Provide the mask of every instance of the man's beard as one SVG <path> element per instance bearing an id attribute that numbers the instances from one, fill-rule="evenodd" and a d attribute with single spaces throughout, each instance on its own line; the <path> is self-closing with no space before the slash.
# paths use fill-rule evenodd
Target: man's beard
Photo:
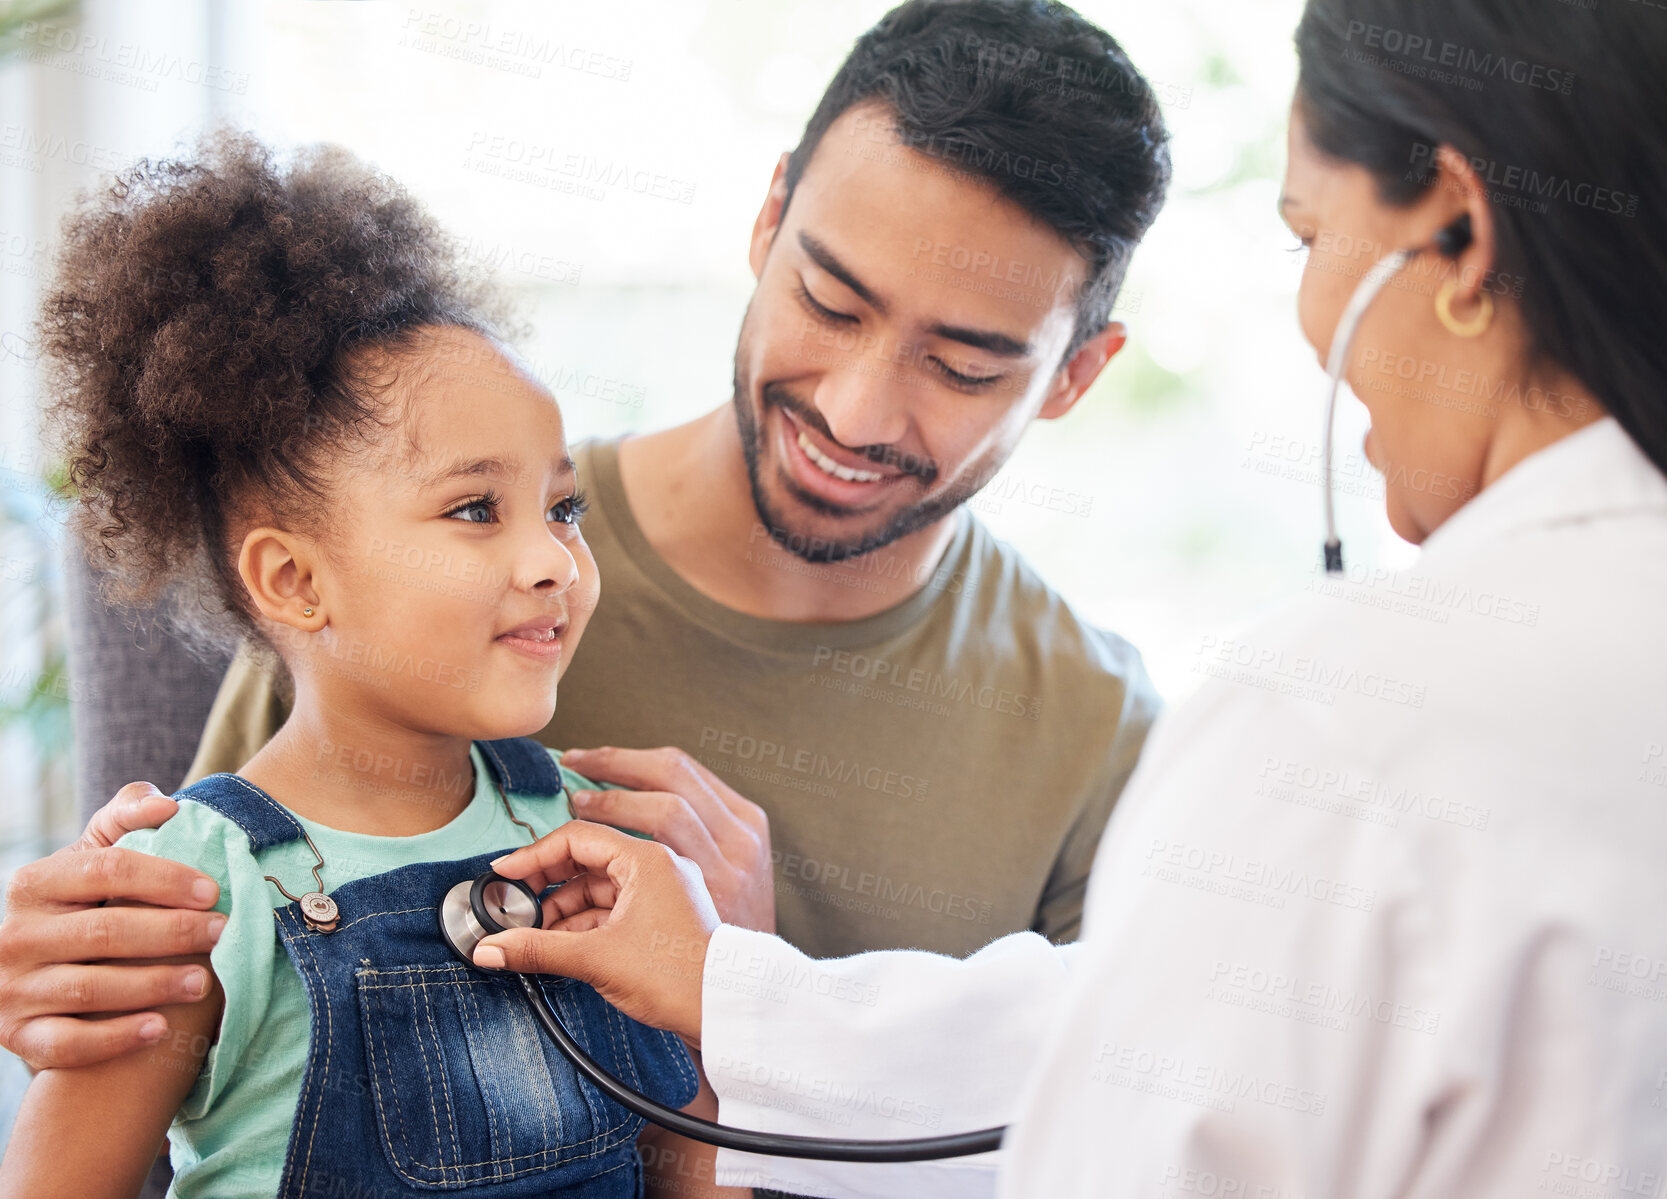
<path id="1" fill-rule="evenodd" d="M 761 391 L 761 418 L 756 421 L 747 397 L 751 388 L 739 371 L 743 352 L 739 348 L 733 384 L 733 402 L 755 510 L 775 543 L 806 562 L 827 564 L 850 560 L 876 550 L 942 519 L 977 493 L 999 469 L 999 462 L 983 461 L 966 478 L 939 495 L 900 509 L 879 526 L 847 541 L 792 530 L 765 493 L 761 478 L 762 416 L 772 407 L 781 407 L 826 435 L 820 415 L 778 385 L 768 383 Z M 792 493 L 806 506 L 832 516 L 847 516 L 848 511 L 795 488 Z M 906 471 L 929 487 L 938 474 L 935 464 L 906 464 Z M 877 463 L 891 461 L 879 446 L 864 454 Z M 745 346 L 745 320 L 741 345 Z"/>

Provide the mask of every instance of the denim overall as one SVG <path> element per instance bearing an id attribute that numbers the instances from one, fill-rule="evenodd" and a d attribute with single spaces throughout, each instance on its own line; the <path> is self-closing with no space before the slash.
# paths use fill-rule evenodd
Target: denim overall
<path id="1" fill-rule="evenodd" d="M 485 1199 L 557 1194 L 585 1199 L 640 1195 L 643 1183 L 634 1141 L 644 1122 L 585 1084 L 537 1026 L 514 980 L 482 973 L 456 960 L 441 937 L 438 914 L 442 898 L 457 881 L 474 878 L 514 845 L 467 860 L 417 864 L 342 884 L 329 892 L 340 912 L 338 928 L 326 934 L 309 928 L 294 901 L 274 910 L 281 940 L 308 993 L 311 1016 L 310 1051 L 278 1195 L 371 1199 L 458 1190 Z M 569 1029 L 604 1069 L 674 1108 L 692 1101 L 699 1080 L 680 1040 L 627 1018 L 588 986 L 568 978 L 539 980 Z M 303 829 L 286 809 L 245 782 L 223 773 L 203 779 L 175 796 L 206 805 L 243 829 L 257 858 L 271 846 L 303 838 Z M 559 769 L 542 746 L 527 738 L 477 743 L 500 788 L 508 795 L 553 796 L 563 789 Z"/>

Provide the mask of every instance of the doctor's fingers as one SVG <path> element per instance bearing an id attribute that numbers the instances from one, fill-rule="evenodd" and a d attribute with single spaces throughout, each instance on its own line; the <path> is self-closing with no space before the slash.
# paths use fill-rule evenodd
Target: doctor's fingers
<path id="1" fill-rule="evenodd" d="M 699 811 L 681 792 L 610 790 L 590 793 L 594 798 L 581 808 L 587 818 L 643 832 L 697 866 L 723 921 L 751 929 L 773 933 L 775 927 L 775 898 L 767 823 L 763 834 L 754 834 L 719 805 L 709 804 Z M 724 841 L 702 815 L 713 807 L 726 812 L 722 820 L 733 829 Z"/>
<path id="2" fill-rule="evenodd" d="M 0 927 L 0 944 L 7 938 L 13 915 L 23 909 L 50 909 L 79 904 L 94 904 L 113 899 L 132 900 L 164 908 L 193 909 L 212 908 L 220 892 L 214 880 L 183 864 L 125 848 L 88 848 L 78 844 L 18 868 L 6 887 L 6 923 Z"/>
<path id="3" fill-rule="evenodd" d="M 154 959 L 208 953 L 221 937 L 227 917 L 220 913 L 163 908 L 111 906 L 64 911 L 8 914 L 4 939 L 0 944 L 0 970 L 16 974 L 61 964 L 98 962 L 110 959 Z"/>
<path id="4" fill-rule="evenodd" d="M 616 877 L 617 862 L 639 852 L 646 842 L 603 824 L 576 819 L 560 826 L 535 842 L 491 861 L 492 868 L 503 877 L 523 880 L 538 893 L 549 887 L 587 873 Z"/>
<path id="5" fill-rule="evenodd" d="M 485 940 L 475 954 L 476 964 L 491 966 L 500 964 L 513 971 L 571 977 L 590 984 L 613 1006 L 634 1020 L 671 1031 L 698 1044 L 705 941 L 672 949 L 681 939 L 659 934 L 644 938 L 639 930 L 626 931 L 619 923 L 613 923 L 587 931 L 516 929 Z M 483 959 L 483 951 L 496 949 L 504 961 Z"/>
<path id="6" fill-rule="evenodd" d="M 605 876 L 586 873 L 577 876 L 562 885 L 542 900 L 545 928 L 564 927 L 559 922 L 583 912 L 598 909 L 611 909 L 616 901 L 618 892 L 616 884 Z"/>

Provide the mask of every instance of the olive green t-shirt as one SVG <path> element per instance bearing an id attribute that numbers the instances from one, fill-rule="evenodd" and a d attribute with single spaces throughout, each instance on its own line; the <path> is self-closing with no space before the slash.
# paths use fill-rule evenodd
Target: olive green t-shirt
<path id="1" fill-rule="evenodd" d="M 552 748 L 681 746 L 769 814 L 780 934 L 816 958 L 898 947 L 965 956 L 998 936 L 1031 928 L 1059 942 L 1076 938 L 1094 849 L 1136 759 L 1159 702 L 1138 654 L 1125 640 L 1089 625 L 965 509 L 957 511 L 950 547 L 913 596 L 874 616 L 843 623 L 784 623 L 738 613 L 697 592 L 651 548 L 629 508 L 618 468 L 617 441 L 576 447 L 580 482 L 593 501 L 582 528 L 600 569 L 603 595 L 562 683 L 558 711 L 539 739 Z M 271 669 L 245 653 L 233 663 L 217 699 L 189 778 L 241 767 L 280 724 L 285 713 Z"/>

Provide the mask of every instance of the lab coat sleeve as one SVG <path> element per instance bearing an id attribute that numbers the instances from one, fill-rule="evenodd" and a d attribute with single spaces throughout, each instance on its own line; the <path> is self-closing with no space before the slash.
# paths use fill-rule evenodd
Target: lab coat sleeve
<path id="1" fill-rule="evenodd" d="M 995 941 L 965 961 L 921 952 L 886 951 L 815 962 L 778 938 L 723 925 L 712 938 L 704 969 L 702 1055 L 726 1124 L 772 1132 L 847 1138 L 894 1139 L 935 1136 L 1006 1124 L 1013 1116 L 1015 1096 L 1064 997 L 1077 946 L 1056 946 L 1032 932 Z M 718 1181 L 820 1196 L 983 1196 L 993 1194 L 999 1152 L 933 1163 L 859 1164 L 804 1161 L 720 1151 Z"/>

